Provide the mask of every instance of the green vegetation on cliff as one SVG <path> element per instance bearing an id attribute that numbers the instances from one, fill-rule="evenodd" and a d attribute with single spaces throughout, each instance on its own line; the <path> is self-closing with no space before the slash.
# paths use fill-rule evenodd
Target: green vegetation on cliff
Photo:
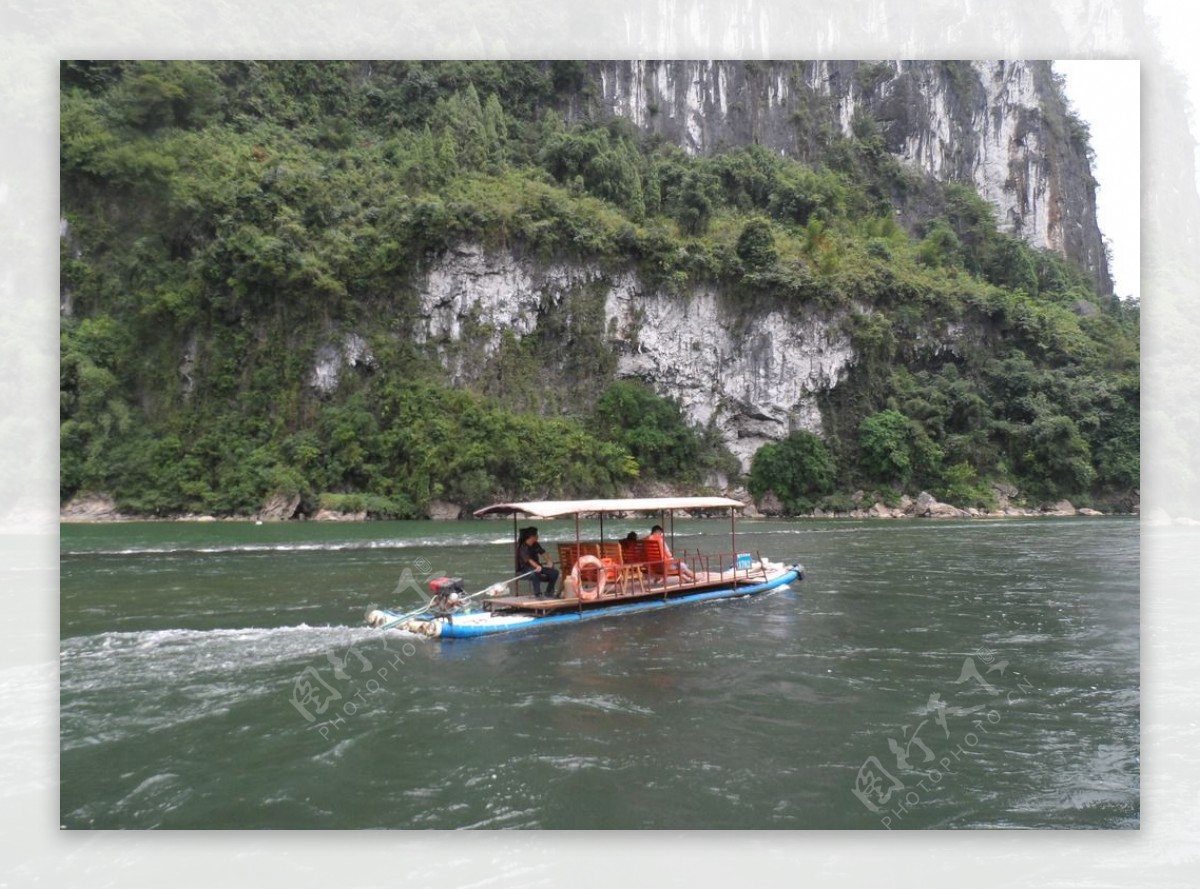
<path id="1" fill-rule="evenodd" d="M 839 490 L 917 491 L 986 503 L 990 481 L 1008 481 L 1033 497 L 1121 504 L 1138 485 L 1138 317 L 1137 308 L 1097 296 L 1072 264 L 998 231 L 991 208 L 967 187 L 932 185 L 888 156 L 872 120 L 855 121 L 855 138 L 827 137 L 822 163 L 812 167 L 750 146 L 696 159 L 589 110 L 589 88 L 579 63 L 67 62 L 62 66 L 61 149 L 62 209 L 61 497 L 106 490 L 131 512 L 249 514 L 273 493 L 299 494 L 307 510 L 335 504 L 384 516 L 417 516 L 436 498 L 475 506 L 494 497 L 604 495 L 653 480 L 697 488 L 708 472 L 736 470 L 714 429 L 689 428 L 678 405 L 635 383 L 615 380 L 616 354 L 605 329 L 602 298 L 585 292 L 542 316 L 532 336 L 501 332 L 491 378 L 467 391 L 452 388 L 433 348 L 416 337 L 417 280 L 437 253 L 465 239 L 541 261 L 587 261 L 636 270 L 646 284 L 683 295 L 697 284 L 714 285 L 742 314 L 776 309 L 838 318 L 859 356 L 847 380 L 820 397 L 826 429 L 763 448 L 748 480 L 755 495 L 774 490 L 791 510 L 809 509 Z M 344 368 L 332 393 L 312 386 L 314 357 L 336 330 L 364 330 L 371 359 Z M 912 232 L 898 226 L 896 208 L 921 203 L 928 217 Z"/>

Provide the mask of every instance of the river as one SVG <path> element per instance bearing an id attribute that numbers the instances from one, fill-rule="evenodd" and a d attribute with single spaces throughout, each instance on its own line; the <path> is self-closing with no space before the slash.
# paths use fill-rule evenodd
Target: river
<path id="1" fill-rule="evenodd" d="M 438 642 L 364 627 L 368 607 L 419 604 L 408 582 L 443 573 L 461 575 L 472 592 L 511 574 L 511 525 L 505 522 L 283 523 L 141 523 L 66 525 L 61 528 L 60 821 L 64 828 L 601 828 L 718 829 L 1137 828 L 1140 820 L 1139 526 L 1133 518 L 986 521 L 742 521 L 737 547 L 806 566 L 807 579 L 779 592 L 475 640 Z M 728 549 L 726 521 L 676 521 L 676 548 Z M 574 523 L 538 521 L 543 542 L 574 537 Z M 608 521 L 605 535 L 619 536 L 648 522 Z"/>

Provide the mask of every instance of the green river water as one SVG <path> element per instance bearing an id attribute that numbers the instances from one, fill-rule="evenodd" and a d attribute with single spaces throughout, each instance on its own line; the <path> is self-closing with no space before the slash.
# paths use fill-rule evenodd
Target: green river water
<path id="1" fill-rule="evenodd" d="M 806 566 L 807 579 L 779 592 L 473 640 L 439 642 L 365 628 L 366 608 L 420 603 L 400 580 L 451 572 L 474 591 L 511 574 L 511 525 L 504 522 L 408 522 L 348 524 L 138 523 L 61 527 L 60 822 L 65 828 L 779 828 L 1137 828 L 1140 820 L 1139 531 L 1136 520 L 1119 518 L 980 521 L 740 521 L 737 547 Z M 727 521 L 677 521 L 675 548 L 729 549 Z M 574 537 L 574 523 L 538 521 L 543 542 Z M 615 521 L 604 532 L 618 536 L 649 523 Z"/>

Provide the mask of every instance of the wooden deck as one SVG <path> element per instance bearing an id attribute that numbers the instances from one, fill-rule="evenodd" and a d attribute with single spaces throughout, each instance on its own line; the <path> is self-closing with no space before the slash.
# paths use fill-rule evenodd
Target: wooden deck
<path id="1" fill-rule="evenodd" d="M 524 611 L 542 613 L 556 612 L 565 610 L 586 609 L 664 596 L 685 591 L 695 591 L 727 585 L 758 583 L 761 579 L 747 576 L 735 577 L 699 572 L 694 582 L 681 583 L 678 577 L 670 577 L 665 585 L 660 578 L 645 584 L 644 589 L 631 590 L 623 595 L 619 590 L 614 593 L 606 592 L 604 596 L 588 600 L 581 600 L 577 597 L 565 598 L 538 598 L 531 595 L 501 597 L 485 600 L 493 611 Z"/>
<path id="2" fill-rule="evenodd" d="M 494 612 L 512 609 L 549 612 L 570 608 L 576 608 L 580 602 L 577 598 L 539 598 L 531 596 L 507 597 L 502 597 L 486 600 Z"/>

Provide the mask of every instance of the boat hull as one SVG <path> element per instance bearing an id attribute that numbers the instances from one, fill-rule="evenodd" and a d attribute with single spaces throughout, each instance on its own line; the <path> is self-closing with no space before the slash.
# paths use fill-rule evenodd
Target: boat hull
<path id="1" fill-rule="evenodd" d="M 620 602 L 607 606 L 542 615 L 514 612 L 495 613 L 486 611 L 470 612 L 447 616 L 418 615 L 399 625 L 398 629 L 440 639 L 464 639 L 518 631 L 553 625 L 578 622 L 604 616 L 621 615 L 658 610 L 684 604 L 756 595 L 779 588 L 804 578 L 803 566 L 793 564 L 770 576 L 764 582 L 677 594 L 669 597 Z"/>

